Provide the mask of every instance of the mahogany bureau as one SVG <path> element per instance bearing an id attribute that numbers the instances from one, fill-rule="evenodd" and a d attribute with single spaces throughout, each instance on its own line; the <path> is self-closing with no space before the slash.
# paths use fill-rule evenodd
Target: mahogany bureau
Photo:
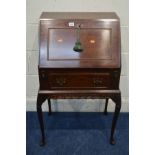
<path id="1" fill-rule="evenodd" d="M 50 99 L 89 98 L 96 99 L 94 98 L 106 99 L 105 109 L 104 113 L 107 114 L 107 106 L 109 98 L 113 100 L 115 104 L 115 110 L 112 123 L 110 142 L 111 144 L 115 144 L 114 135 L 115 128 L 121 107 L 121 94 L 119 86 L 121 67 L 121 51 L 120 28 L 120 21 L 118 16 L 113 12 L 89 13 L 65 12 L 43 12 L 40 18 L 39 37 L 39 67 L 38 65 L 40 87 L 38 92 L 37 101 L 37 110 L 42 136 L 41 145 L 43 146 L 45 142 L 44 126 L 43 122 L 42 105 L 47 98 L 49 109 L 49 114 L 51 114 L 51 110 Z"/>

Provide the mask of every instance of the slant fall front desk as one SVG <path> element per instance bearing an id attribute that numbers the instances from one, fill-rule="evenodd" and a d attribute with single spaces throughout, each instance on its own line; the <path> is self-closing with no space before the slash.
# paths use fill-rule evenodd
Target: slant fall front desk
<path id="1" fill-rule="evenodd" d="M 40 18 L 39 43 L 39 78 L 40 86 L 37 99 L 37 110 L 42 136 L 41 145 L 45 145 L 44 122 L 43 124 L 42 104 L 47 98 L 49 109 L 49 114 L 51 114 L 51 106 L 50 99 L 69 99 L 89 98 L 96 99 L 94 98 L 106 99 L 106 101 L 104 113 L 107 114 L 107 109 L 108 99 L 111 98 L 115 104 L 115 110 L 112 123 L 110 142 L 111 144 L 115 144 L 114 136 L 114 132 L 117 120 L 121 107 L 121 93 L 119 87 L 121 64 L 121 59 L 120 25 L 119 17 L 114 12 L 90 13 L 61 13 L 43 12 Z"/>

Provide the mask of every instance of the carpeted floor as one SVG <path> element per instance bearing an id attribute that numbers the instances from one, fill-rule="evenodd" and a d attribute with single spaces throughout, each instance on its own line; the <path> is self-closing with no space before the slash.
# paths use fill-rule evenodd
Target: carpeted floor
<path id="1" fill-rule="evenodd" d="M 129 155 L 129 113 L 121 113 L 117 124 L 117 128 L 115 133 L 116 145 L 113 146 L 109 144 L 109 139 L 112 119 L 113 113 L 108 113 L 107 117 L 101 113 L 79 113 L 63 112 L 55 113 L 51 116 L 44 112 L 44 116 L 46 139 L 47 144 L 43 147 L 39 147 L 40 135 L 41 137 L 40 130 L 38 120 L 36 112 L 27 112 L 26 122 L 27 124 L 27 130 L 26 139 L 27 137 L 26 147 L 27 155 Z"/>

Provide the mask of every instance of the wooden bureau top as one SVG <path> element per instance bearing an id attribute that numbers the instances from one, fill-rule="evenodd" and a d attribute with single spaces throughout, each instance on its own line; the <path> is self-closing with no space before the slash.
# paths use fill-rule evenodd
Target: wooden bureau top
<path id="1" fill-rule="evenodd" d="M 61 19 L 95 19 L 108 20 L 106 19 L 115 21 L 119 20 L 119 18 L 115 12 L 43 12 L 40 17 L 40 20 L 46 20 Z"/>
<path id="2" fill-rule="evenodd" d="M 121 64 L 120 53 L 121 48 L 120 37 L 120 24 L 119 17 L 113 12 L 54 12 L 43 12 L 40 18 L 40 22 L 39 53 L 40 51 L 39 58 L 39 67 L 42 68 L 120 68 Z M 78 35 L 82 48 L 82 52 L 74 50 L 75 44 L 76 46 Z"/>

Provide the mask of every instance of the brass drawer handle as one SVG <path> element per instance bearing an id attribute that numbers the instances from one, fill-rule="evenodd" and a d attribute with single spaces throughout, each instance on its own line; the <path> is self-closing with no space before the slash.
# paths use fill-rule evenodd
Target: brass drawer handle
<path id="1" fill-rule="evenodd" d="M 56 79 L 56 83 L 60 86 L 62 86 L 66 84 L 66 79 L 62 78 L 60 79 Z"/>
<path id="2" fill-rule="evenodd" d="M 103 85 L 103 80 L 101 79 L 93 79 L 93 82 L 95 86 Z"/>

